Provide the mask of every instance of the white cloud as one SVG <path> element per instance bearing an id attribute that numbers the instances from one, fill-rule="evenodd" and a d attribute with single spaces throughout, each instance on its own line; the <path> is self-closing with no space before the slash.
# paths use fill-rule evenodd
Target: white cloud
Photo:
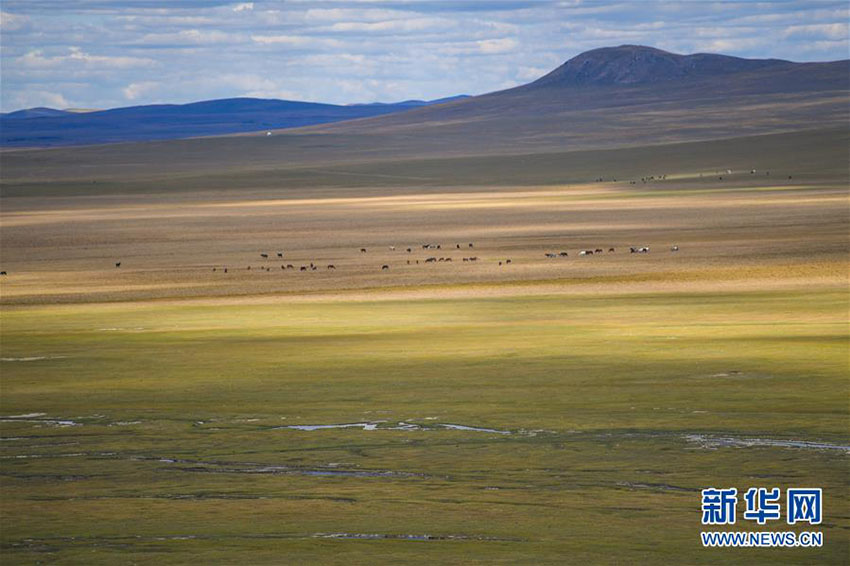
<path id="1" fill-rule="evenodd" d="M 79 47 L 70 47 L 67 55 L 46 56 L 42 50 L 31 51 L 16 59 L 17 63 L 26 68 L 48 68 L 71 67 L 75 66 L 120 68 L 141 67 L 154 65 L 155 61 L 151 59 L 125 56 L 110 56 L 92 55 L 85 52 Z"/>
<path id="2" fill-rule="evenodd" d="M 401 11 L 381 9 L 361 9 L 339 8 L 315 8 L 307 10 L 305 14 L 305 21 L 310 22 L 319 22 L 323 23 L 328 22 L 353 21 L 378 21 L 404 18 L 410 14 Z"/>
<path id="3" fill-rule="evenodd" d="M 845 22 L 840 23 L 803 25 L 795 25 L 784 28 L 783 37 L 788 38 L 806 38 L 834 40 L 842 40 L 850 37 L 850 26 Z"/>
<path id="4" fill-rule="evenodd" d="M 254 2 L 244 2 L 242 3 L 238 3 L 231 9 L 235 12 L 252 11 L 254 8 Z"/>
<path id="5" fill-rule="evenodd" d="M 139 45 L 152 44 L 201 45 L 213 45 L 236 42 L 240 40 L 240 36 L 213 29 L 209 30 L 188 29 L 177 32 L 159 33 L 152 33 L 144 35 L 140 40 L 132 42 Z"/>
<path id="6" fill-rule="evenodd" d="M 125 98 L 132 101 L 137 99 L 142 96 L 145 96 L 155 91 L 160 87 L 160 83 L 152 81 L 145 81 L 141 82 L 133 83 L 122 89 Z"/>
<path id="7" fill-rule="evenodd" d="M 16 108 L 48 107 L 62 109 L 72 106 L 61 93 L 36 90 L 19 93 L 12 97 Z"/>
<path id="8" fill-rule="evenodd" d="M 28 17 L 11 13 L 0 11 L 0 30 L 7 32 L 18 31 L 23 29 L 28 25 L 30 21 Z"/>
<path id="9" fill-rule="evenodd" d="M 516 79 L 529 81 L 538 79 L 552 70 L 551 68 L 534 67 L 528 66 L 524 66 L 519 68 L 516 74 Z"/>
<path id="10" fill-rule="evenodd" d="M 338 22 L 331 25 L 328 29 L 332 31 L 341 32 L 411 32 L 429 30 L 444 30 L 456 26 L 457 22 L 443 18 L 426 18 L 410 18 L 369 22 Z"/>
<path id="11" fill-rule="evenodd" d="M 309 36 L 289 35 L 284 34 L 282 35 L 252 35 L 251 40 L 256 43 L 266 45 L 281 45 L 293 47 L 338 47 L 342 46 L 342 42 L 332 39 L 313 37 Z"/>
<path id="12" fill-rule="evenodd" d="M 496 53 L 503 53 L 513 51 L 519 44 L 518 40 L 511 38 L 501 38 L 499 39 L 491 39 L 481 40 L 476 42 L 480 51 L 483 53 L 491 54 Z"/>

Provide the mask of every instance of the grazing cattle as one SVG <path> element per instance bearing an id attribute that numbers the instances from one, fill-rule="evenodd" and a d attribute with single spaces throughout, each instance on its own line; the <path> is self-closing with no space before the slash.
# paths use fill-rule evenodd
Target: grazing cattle
<path id="1" fill-rule="evenodd" d="M 409 247 L 405 250 L 409 253 L 413 252 L 412 251 L 412 248 Z"/>
<path id="2" fill-rule="evenodd" d="M 679 251 L 679 246 L 675 245 L 674 244 L 671 248 L 671 252 L 675 252 Z"/>
<path id="3" fill-rule="evenodd" d="M 396 247 L 395 249 L 395 246 L 390 246 L 389 249 L 391 251 L 395 251 Z"/>
<path id="4" fill-rule="evenodd" d="M 474 256 L 469 258 L 469 261 L 473 262 L 478 260 L 477 256 Z"/>
<path id="5" fill-rule="evenodd" d="M 464 262 L 468 262 L 469 260 L 469 258 L 467 257 L 463 257 L 462 260 Z"/>
<path id="6" fill-rule="evenodd" d="M 545 257 L 550 258 L 556 258 L 557 256 L 557 255 L 553 253 L 547 253 L 549 252 L 545 253 Z"/>
<path id="7" fill-rule="evenodd" d="M 5 271 L 0 271 L 0 276 L 6 276 L 7 274 L 7 272 Z"/>
<path id="8" fill-rule="evenodd" d="M 223 269 L 224 273 L 227 273 L 228 271 L 228 269 L 226 268 Z"/>
<path id="9" fill-rule="evenodd" d="M 608 253 L 614 253 L 615 251 L 615 247 L 614 249 L 613 247 L 608 249 Z"/>
<path id="10" fill-rule="evenodd" d="M 285 265 L 281 265 L 281 269 L 284 270 L 286 269 Z"/>
<path id="11" fill-rule="evenodd" d="M 439 244 L 437 244 L 436 248 L 439 249 L 441 249 L 441 245 Z"/>
<path id="12" fill-rule="evenodd" d="M 119 268 L 121 266 L 121 262 L 116 262 L 115 265 L 116 268 Z"/>
<path id="13" fill-rule="evenodd" d="M 448 262 L 452 262 L 452 258 L 445 258 L 445 261 Z"/>
<path id="14" fill-rule="evenodd" d="M 460 249 L 461 245 L 460 247 L 460 244 L 456 244 L 456 249 Z"/>
<path id="15" fill-rule="evenodd" d="M 301 266 L 300 269 L 300 271 L 307 271 L 307 267 L 305 266 Z"/>
<path id="16" fill-rule="evenodd" d="M 630 253 L 648 253 L 650 249 L 649 249 L 648 245 L 643 247 L 631 247 L 630 249 Z"/>
<path id="17" fill-rule="evenodd" d="M 317 271 L 317 266 L 311 266 L 311 270 L 315 271 L 316 269 Z"/>
<path id="18" fill-rule="evenodd" d="M 361 253 L 365 253 L 368 251 L 364 248 L 361 248 L 360 251 Z"/>
<path id="19" fill-rule="evenodd" d="M 499 261 L 498 264 L 500 266 L 502 266 L 502 261 Z"/>
<path id="20" fill-rule="evenodd" d="M 389 270 L 389 266 L 385 264 L 386 265 L 382 265 L 381 269 L 384 270 Z"/>
<path id="21" fill-rule="evenodd" d="M 248 265 L 247 270 L 251 270 L 251 266 L 249 266 Z"/>
<path id="22" fill-rule="evenodd" d="M 283 256 L 283 252 L 277 252 L 277 256 L 278 258 L 282 258 Z"/>
<path id="23" fill-rule="evenodd" d="M 264 253 L 261 253 L 260 255 L 263 259 L 267 259 L 268 258 L 268 254 Z"/>
<path id="24" fill-rule="evenodd" d="M 440 262 L 444 262 L 445 260 L 445 258 L 441 257 L 437 260 Z"/>
<path id="25" fill-rule="evenodd" d="M 291 264 L 287 264 L 286 267 L 286 269 L 294 269 L 294 266 Z"/>
<path id="26" fill-rule="evenodd" d="M 512 260 L 510 259 L 508 259 L 504 262 L 507 264 L 511 264 L 512 262 Z"/>
<path id="27" fill-rule="evenodd" d="M 469 243 L 468 246 L 469 248 L 473 248 L 473 246 L 474 248 L 473 243 Z"/>
<path id="28" fill-rule="evenodd" d="M 602 253 L 603 253 L 603 249 L 597 248 L 596 250 L 595 248 L 595 253 L 599 254 Z"/>
<path id="29" fill-rule="evenodd" d="M 425 259 L 425 263 L 429 263 L 436 262 L 438 258 L 432 257 Z"/>
<path id="30" fill-rule="evenodd" d="M 559 253 L 559 256 L 564 257 L 568 257 L 568 252 L 564 251 L 563 251 Z"/>
<path id="31" fill-rule="evenodd" d="M 593 255 L 595 251 L 591 250 L 581 250 L 579 253 L 580 256 L 584 256 Z"/>

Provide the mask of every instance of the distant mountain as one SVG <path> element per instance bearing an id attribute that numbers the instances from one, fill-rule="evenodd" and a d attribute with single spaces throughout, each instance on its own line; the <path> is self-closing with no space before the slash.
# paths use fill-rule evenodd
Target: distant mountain
<path id="1" fill-rule="evenodd" d="M 44 107 L 34 107 L 36 108 L 24 109 L 7 113 L 0 114 L 0 119 L 10 120 L 36 118 L 51 117 L 60 117 L 69 115 L 71 113 L 67 111 Z"/>
<path id="2" fill-rule="evenodd" d="M 0 146 L 13 147 L 75 145 L 182 138 L 292 128 L 388 114 L 443 102 L 454 98 L 435 101 L 408 101 L 394 104 L 354 105 L 345 106 L 273 99 L 238 98 L 214 100 L 178 105 L 167 104 L 138 106 L 80 113 L 46 108 L 34 108 L 0 115 Z"/>
<path id="3" fill-rule="evenodd" d="M 529 87 L 561 87 L 651 84 L 679 80 L 720 76 L 766 69 L 793 66 L 792 62 L 774 59 L 756 60 L 713 54 L 680 55 L 653 48 L 633 45 L 595 49 L 582 53 L 529 85 Z"/>
<path id="4" fill-rule="evenodd" d="M 352 106 L 386 106 L 388 105 L 410 107 L 419 107 L 446 103 L 466 99 L 472 97 L 469 95 L 457 95 L 455 96 L 447 97 L 428 101 L 422 100 L 407 100 L 395 103 L 385 103 L 381 102 L 365 103 L 352 104 Z"/>
<path id="5" fill-rule="evenodd" d="M 298 132 L 395 137 L 393 147 L 419 153 L 476 154 L 555 151 L 713 139 L 847 125 L 850 118 L 850 61 L 800 63 L 771 59 L 748 59 L 712 54 L 678 55 L 650 47 L 627 45 L 586 51 L 530 84 L 434 106 L 417 108 L 405 113 L 331 125 L 309 127 Z"/>

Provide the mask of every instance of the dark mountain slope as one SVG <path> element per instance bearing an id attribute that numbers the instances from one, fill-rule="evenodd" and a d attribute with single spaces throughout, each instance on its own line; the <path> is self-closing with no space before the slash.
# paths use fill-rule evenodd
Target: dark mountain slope
<path id="1" fill-rule="evenodd" d="M 793 66 L 791 62 L 773 59 L 763 60 L 753 60 L 714 54 L 679 55 L 653 48 L 631 45 L 624 45 L 619 47 L 601 48 L 582 53 L 551 72 L 530 84 L 529 88 L 552 86 L 560 87 L 645 84 L 703 77 L 717 77 L 723 75 L 773 68 Z"/>
<path id="2" fill-rule="evenodd" d="M 416 109 L 408 113 L 304 129 L 304 133 L 394 135 L 423 147 L 471 154 L 524 151 L 577 149 L 706 139 L 819 128 L 847 123 L 850 98 L 850 60 L 825 63 L 797 63 L 775 60 L 750 60 L 718 55 L 677 55 L 645 47 L 627 46 L 593 50 L 575 57 L 551 73 L 527 85 L 443 105 Z"/>

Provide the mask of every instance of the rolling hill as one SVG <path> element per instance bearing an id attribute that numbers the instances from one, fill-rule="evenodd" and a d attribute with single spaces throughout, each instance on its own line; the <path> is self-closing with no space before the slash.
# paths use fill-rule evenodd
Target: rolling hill
<path id="1" fill-rule="evenodd" d="M 179 105 L 173 104 L 145 105 L 82 113 L 78 113 L 48 108 L 34 108 L 3 114 L 0 118 L 0 145 L 7 147 L 36 147 L 91 144 L 181 138 L 226 134 L 261 130 L 290 128 L 387 114 L 461 98 L 453 97 L 436 101 L 406 101 L 398 103 L 378 104 L 335 105 L 271 99 L 237 98 L 214 100 Z"/>

